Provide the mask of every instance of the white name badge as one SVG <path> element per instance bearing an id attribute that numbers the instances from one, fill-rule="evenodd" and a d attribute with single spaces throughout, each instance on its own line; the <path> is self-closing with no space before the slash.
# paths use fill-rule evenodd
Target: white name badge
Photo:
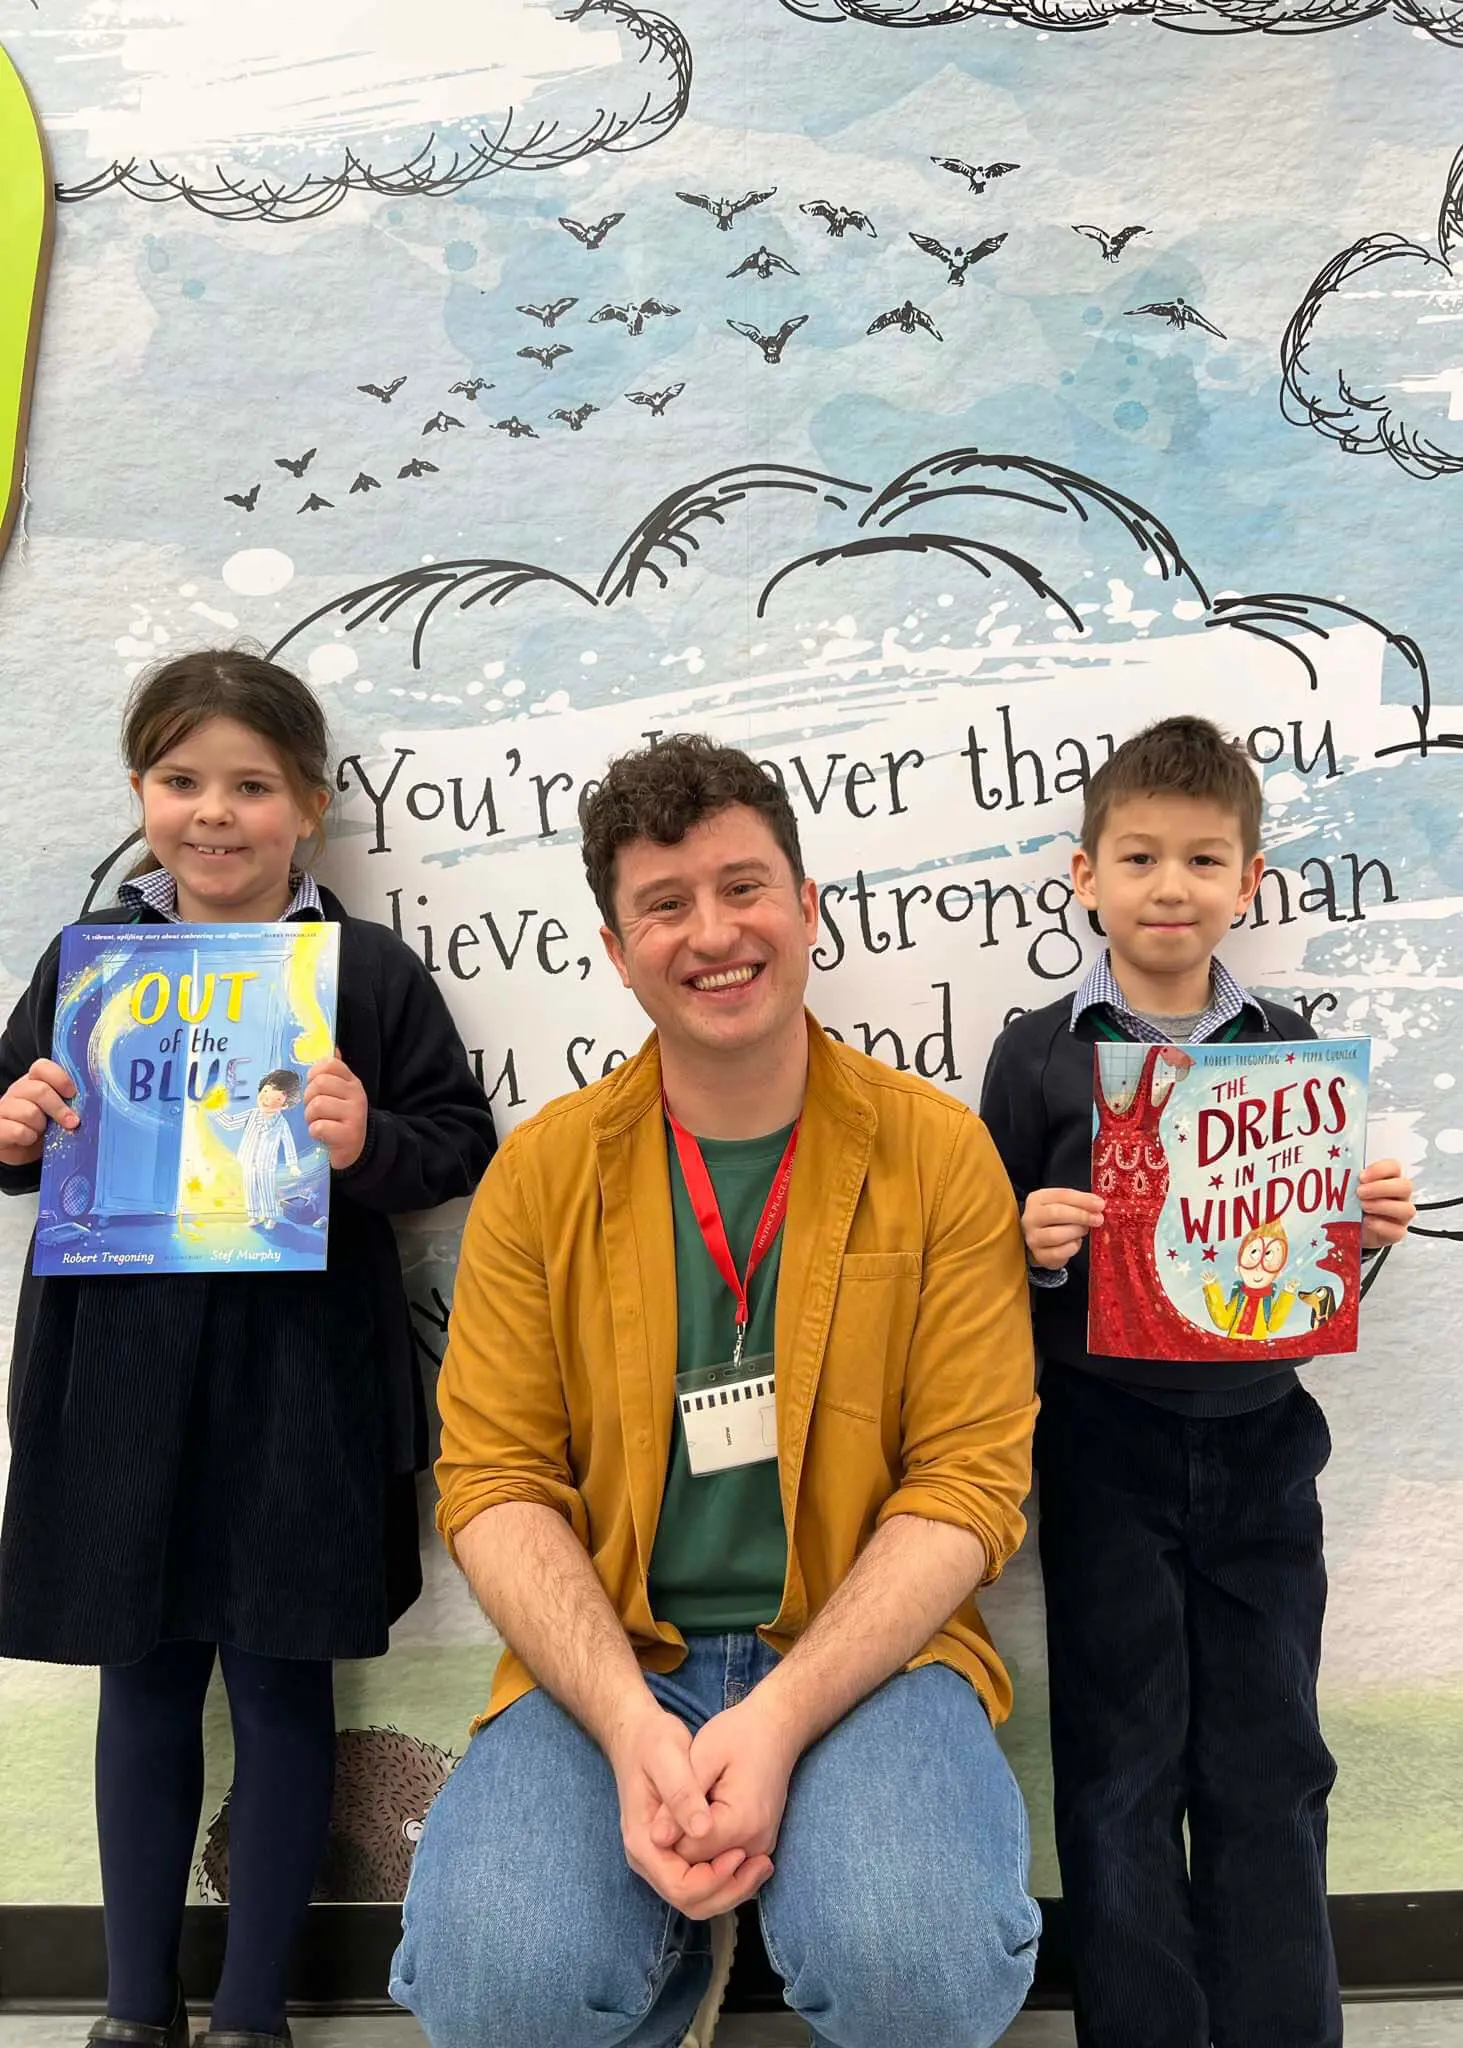
<path id="1" fill-rule="evenodd" d="M 677 1376 L 677 1403 L 686 1439 L 689 1469 L 697 1477 L 777 1458 L 775 1364 L 771 1355 L 764 1354 L 709 1368 L 700 1368 Z"/>

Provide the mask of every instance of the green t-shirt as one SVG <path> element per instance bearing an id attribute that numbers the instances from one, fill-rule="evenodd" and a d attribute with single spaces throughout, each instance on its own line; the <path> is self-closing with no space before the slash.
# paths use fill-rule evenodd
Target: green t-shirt
<path id="1" fill-rule="evenodd" d="M 697 1477 L 689 1469 L 680 1413 L 674 1420 L 671 1454 L 649 1575 L 651 1610 L 686 1633 L 745 1632 L 771 1620 L 780 1608 L 786 1564 L 786 1540 L 775 1459 Z M 679 1373 L 729 1362 L 735 1343 L 735 1299 L 710 1258 L 668 1133 L 675 1241 Z M 743 1275 L 753 1239 L 792 1126 L 756 1140 L 700 1141 L 737 1268 Z M 744 1358 L 772 1353 L 782 1232 L 752 1277 Z"/>

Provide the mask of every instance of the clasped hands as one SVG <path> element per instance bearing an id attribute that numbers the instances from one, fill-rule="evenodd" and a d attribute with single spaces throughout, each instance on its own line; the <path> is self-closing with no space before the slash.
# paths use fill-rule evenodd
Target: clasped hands
<path id="1" fill-rule="evenodd" d="M 769 1876 L 798 1744 L 756 1689 L 741 1702 L 711 1718 L 696 1735 L 646 1691 L 608 1748 L 618 1787 L 623 1845 L 629 1865 L 667 1901 L 691 1919 L 708 1919 L 731 1910 L 755 1894 Z"/>

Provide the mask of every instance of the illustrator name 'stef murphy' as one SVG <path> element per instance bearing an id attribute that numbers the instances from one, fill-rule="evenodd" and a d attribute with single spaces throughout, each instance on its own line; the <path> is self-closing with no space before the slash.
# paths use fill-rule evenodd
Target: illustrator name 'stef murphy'
<path id="1" fill-rule="evenodd" d="M 1370 1042 L 1354 1039 L 1241 1046 L 1219 1043 L 1162 1046 L 1101 1044 L 1096 1051 L 1092 1190 L 1104 1203 L 1104 1222 L 1091 1238 L 1089 1346 L 1094 1353 L 1135 1358 L 1243 1361 L 1257 1345 L 1282 1358 L 1355 1351 L 1360 1290 L 1362 1214 L 1359 1185 L 1364 1159 Z"/>
<path id="2" fill-rule="evenodd" d="M 44 1150 L 34 1269 L 41 1274 L 318 1270 L 325 1266 L 330 1184 L 329 1159 L 305 1128 L 303 1098 L 306 1073 L 334 1047 L 338 928 L 325 922 L 241 926 L 173 924 L 162 928 L 75 925 L 63 933 L 52 1056 L 76 1083 L 77 1129 L 51 1125 Z"/>

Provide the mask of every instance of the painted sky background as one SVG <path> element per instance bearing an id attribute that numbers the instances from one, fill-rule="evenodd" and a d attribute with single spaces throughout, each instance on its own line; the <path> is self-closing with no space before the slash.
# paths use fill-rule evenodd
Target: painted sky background
<path id="1" fill-rule="evenodd" d="M 1463 54 L 1418 10 L 1306 34 L 1180 33 L 1137 18 L 1070 35 L 991 15 L 913 31 L 805 18 L 778 0 L 591 6 L 566 19 L 531 0 L 396 8 L 327 0 L 302 30 L 274 0 L 235 22 L 193 0 L 0 0 L 0 34 L 39 107 L 64 194 L 51 275 L 21 525 L 0 571 L 1 804 L 9 886 L 0 896 L 0 993 L 11 995 L 132 823 L 114 738 L 124 687 L 143 662 L 203 642 L 280 641 L 322 691 L 348 771 L 330 874 L 365 915 L 427 893 L 433 920 L 479 919 L 478 978 L 448 991 L 494 1072 L 518 1048 L 526 1109 L 574 1080 L 560 1050 L 577 1031 L 624 1046 L 636 1023 L 603 969 L 565 799 L 543 835 L 531 777 L 582 779 L 649 724 L 703 723 L 794 768 L 921 750 L 905 809 L 798 805 L 849 956 L 814 973 L 814 1001 L 840 1029 L 887 1022 L 909 1047 L 938 1026 L 948 983 L 961 1092 L 970 1097 L 1003 1010 L 1070 987 L 1080 953 L 1036 893 L 1065 869 L 1077 799 L 982 808 L 960 750 L 973 724 L 1000 756 L 1003 705 L 1029 747 L 1117 732 L 1179 706 L 1304 740 L 1265 765 L 1271 851 L 1299 892 L 1302 861 L 1386 863 L 1360 883 L 1364 917 L 1309 915 L 1241 935 L 1234 964 L 1277 997 L 1333 997 L 1317 1025 L 1374 1036 L 1375 1140 L 1404 1152 L 1427 1199 L 1463 1198 L 1463 753 L 1456 600 L 1463 429 L 1463 289 L 1453 286 L 1450 175 L 1463 138 Z M 1460 1246 L 1413 1239 L 1380 1276 L 1358 1361 L 1321 1373 L 1338 1450 L 1327 1482 L 1335 1592 L 1327 1658 L 1337 1701 L 1427 1701 L 1432 1746 L 1410 1772 L 1423 1800 L 1456 1797 L 1463 1601 L 1456 1360 L 1440 1336 L 1463 1312 Z M 472 1657 L 481 1629 L 436 1561 L 393 1659 L 358 1681 L 355 1712 L 408 1718 L 427 1691 L 475 1707 L 479 1665 L 444 1689 L 434 1657 Z M 877 889 L 1011 884 L 1033 919 L 988 949 L 918 905 L 914 945 L 860 949 L 849 892 L 858 873 Z M 496 783 L 505 829 L 491 838 L 407 811 L 412 777 L 447 784 Z M 1455 1854 L 1387 1860 L 1342 1818 L 1350 1882 L 1463 1882 Z M 1038 1607 L 1026 1564 L 993 1605 L 1038 1695 Z M 410 1237 L 419 1299 L 450 1290 L 451 1218 Z M 56 1703 L 45 1674 L 1 1672 L 0 1703 L 29 1727 Z M 957 285 L 913 233 L 959 249 L 1005 236 Z M 14 1203 L 0 1217 L 0 1267 L 12 1287 L 29 1221 Z M 1070 958 L 1066 981 L 1032 976 L 1027 949 L 1043 927 Z M 487 909 L 510 939 L 529 904 L 539 913 L 512 968 L 480 924 Z M 1115 263 L 1074 226 L 1143 224 Z M 683 192 L 733 200 L 768 191 L 724 230 Z M 533 963 L 548 916 L 563 925 L 564 978 Z M 869 326 L 910 301 L 943 336 Z M 369 801 L 403 747 L 413 751 L 385 817 Z M 1012 168 L 977 190 L 933 158 Z M 1133 309 L 1185 301 L 1219 334 Z M 1349 1768 L 1369 1798 L 1386 1774 L 1358 1747 Z M 620 216 L 596 248 L 560 226 Z M 777 361 L 729 321 L 771 336 L 792 319 Z M 834 236 L 815 201 L 867 215 Z M 568 345 L 550 368 L 518 351 Z"/>

